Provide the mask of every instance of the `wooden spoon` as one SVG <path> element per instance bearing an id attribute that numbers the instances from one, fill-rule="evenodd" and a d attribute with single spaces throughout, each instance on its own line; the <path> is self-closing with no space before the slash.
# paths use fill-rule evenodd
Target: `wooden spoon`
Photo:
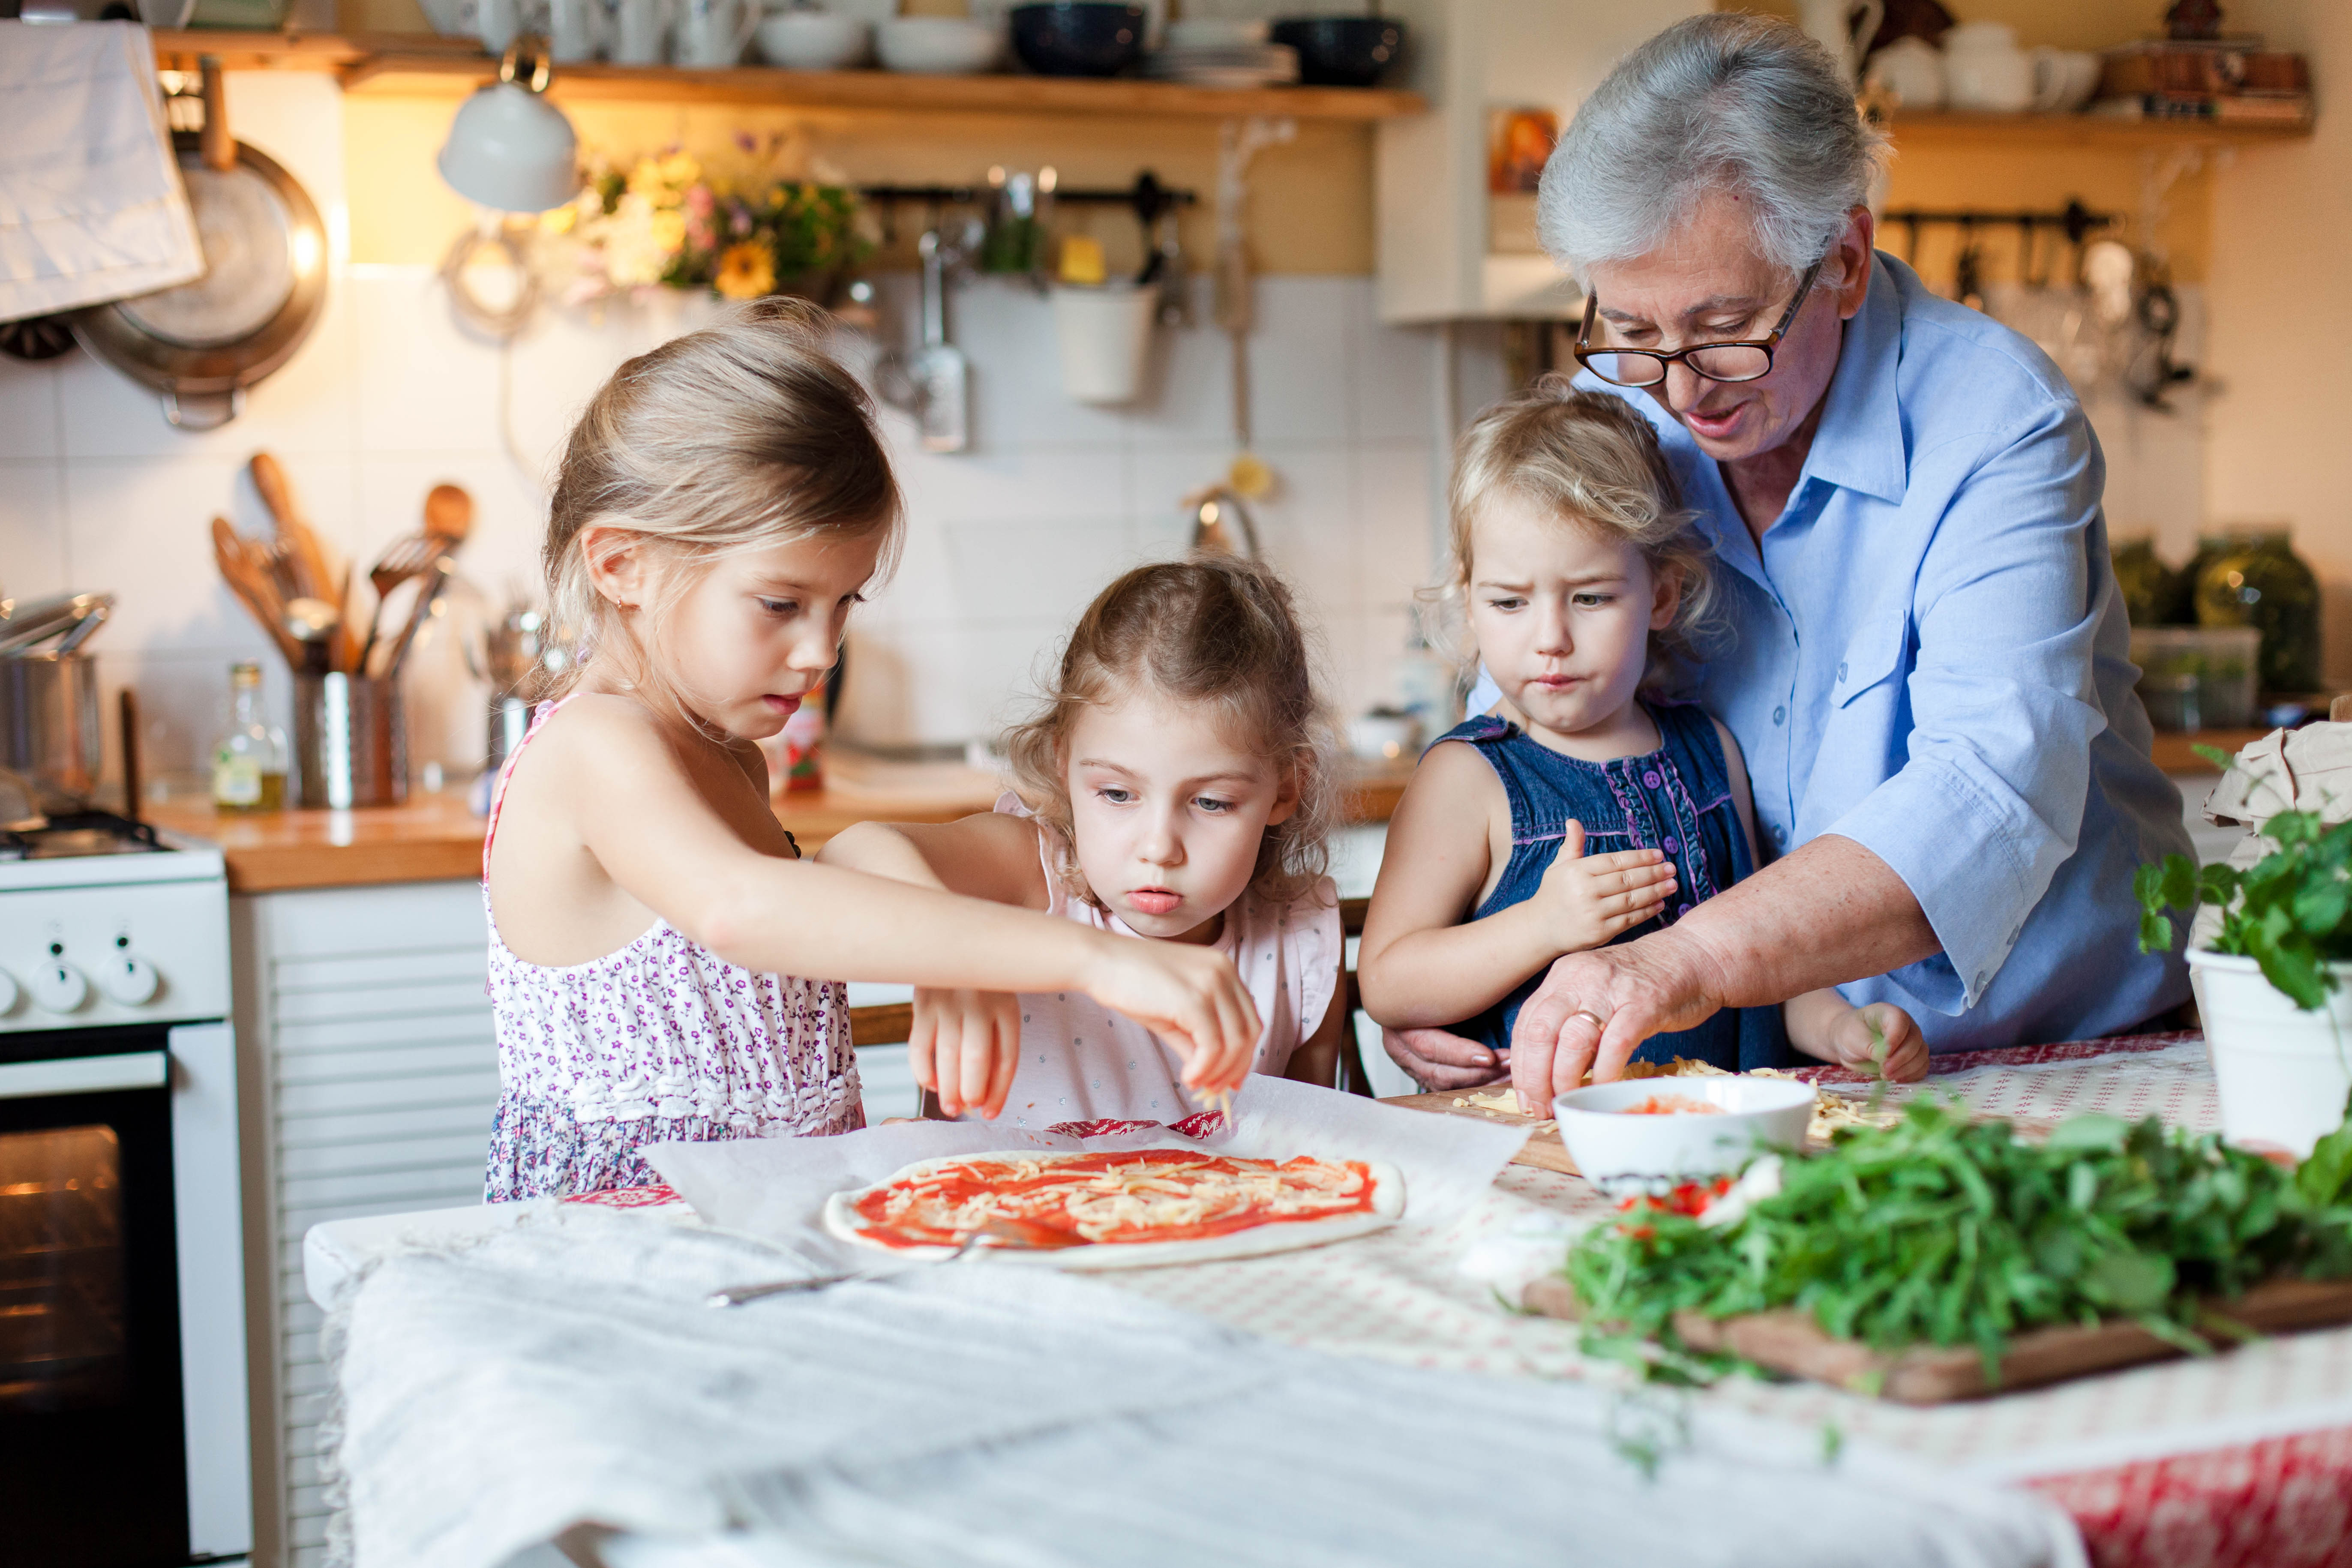
<path id="1" fill-rule="evenodd" d="M 468 492 L 456 484 L 443 483 L 435 486 L 427 495 L 424 510 L 424 531 L 427 537 L 440 542 L 443 553 L 453 551 L 468 537 L 474 520 L 475 505 Z"/>
<path id="2" fill-rule="evenodd" d="M 306 521 L 284 469 L 271 454 L 261 450 L 249 460 L 249 473 L 287 552 L 297 589 L 288 597 L 308 597 L 339 605 L 344 601 L 349 581 L 349 567 Z M 331 647 L 330 664 L 347 671 L 356 667 L 357 640 L 347 620 Z"/>

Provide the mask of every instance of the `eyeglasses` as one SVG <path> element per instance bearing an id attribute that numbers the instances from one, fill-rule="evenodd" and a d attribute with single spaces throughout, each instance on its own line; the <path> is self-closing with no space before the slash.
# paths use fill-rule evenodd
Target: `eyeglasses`
<path id="1" fill-rule="evenodd" d="M 1721 383 L 1744 383 L 1762 378 L 1771 371 L 1775 351 L 1804 303 L 1827 257 L 1807 268 L 1789 306 L 1768 337 L 1760 340 L 1703 343 L 1666 352 L 1591 348 L 1590 342 L 1597 314 L 1597 297 L 1588 291 L 1586 309 L 1572 354 L 1579 363 L 1603 380 L 1621 386 L 1647 387 L 1664 382 L 1670 363 L 1679 361 L 1702 378 Z"/>

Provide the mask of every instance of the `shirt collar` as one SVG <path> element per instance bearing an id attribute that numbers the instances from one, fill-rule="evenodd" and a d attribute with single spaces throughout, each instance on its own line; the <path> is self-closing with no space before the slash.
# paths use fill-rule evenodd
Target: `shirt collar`
<path id="1" fill-rule="evenodd" d="M 1886 258 L 1874 255 L 1871 279 L 1862 308 L 1846 325 L 1839 362 L 1826 395 L 1826 405 L 1806 460 L 1804 476 L 1893 503 L 1900 502 L 1907 487 L 1907 463 L 1897 387 L 1904 324 L 1902 293 Z"/>

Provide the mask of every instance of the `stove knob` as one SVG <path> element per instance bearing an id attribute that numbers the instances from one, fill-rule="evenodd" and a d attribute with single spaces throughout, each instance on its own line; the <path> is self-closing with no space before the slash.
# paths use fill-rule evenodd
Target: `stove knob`
<path id="1" fill-rule="evenodd" d="M 144 959 L 129 955 L 117 955 L 100 973 L 100 984 L 105 994 L 115 1003 L 130 1006 L 142 1005 L 153 999 L 159 988 L 160 978 L 153 965 Z"/>
<path id="2" fill-rule="evenodd" d="M 35 1004 L 47 1011 L 59 1014 L 73 1013 L 84 1005 L 89 994 L 88 981 L 79 970 L 61 959 L 49 958 L 35 970 L 29 986 Z"/>

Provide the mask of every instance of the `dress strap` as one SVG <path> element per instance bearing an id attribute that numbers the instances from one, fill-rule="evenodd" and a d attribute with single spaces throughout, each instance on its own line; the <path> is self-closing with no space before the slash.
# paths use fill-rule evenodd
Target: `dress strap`
<path id="1" fill-rule="evenodd" d="M 535 710 L 523 738 L 504 763 L 496 781 L 489 805 L 482 852 L 483 879 L 487 881 L 491 849 L 502 809 L 504 796 L 514 768 L 530 742 L 546 723 L 572 697 L 567 696 L 553 701 L 541 703 Z"/>

